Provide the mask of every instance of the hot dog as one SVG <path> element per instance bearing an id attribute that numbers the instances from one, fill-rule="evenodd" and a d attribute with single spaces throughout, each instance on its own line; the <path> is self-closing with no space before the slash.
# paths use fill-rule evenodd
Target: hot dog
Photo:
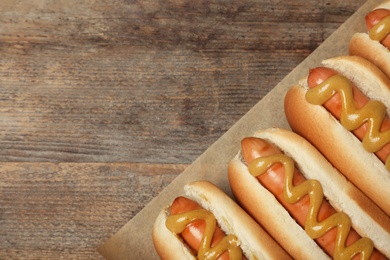
<path id="1" fill-rule="evenodd" d="M 326 259 L 330 257 L 348 259 L 353 256 L 361 256 L 365 259 L 384 259 L 390 256 L 390 220 L 388 216 L 371 202 L 368 198 L 333 167 L 307 140 L 293 132 L 283 129 L 273 128 L 256 132 L 253 137 L 244 138 L 242 142 L 242 149 L 230 163 L 228 171 L 229 182 L 234 196 L 240 205 L 274 237 L 288 253 L 297 259 Z"/>
<path id="2" fill-rule="evenodd" d="M 349 45 L 349 51 L 350 55 L 357 55 L 365 58 L 373 63 L 377 66 L 390 78 L 390 29 L 390 1 L 386 1 L 366 15 L 365 20 L 368 33 L 359 32 L 354 34 L 351 39 Z"/>
<path id="3" fill-rule="evenodd" d="M 179 197 L 175 199 L 171 206 L 162 210 L 158 216 L 153 227 L 153 241 L 157 252 L 162 259 L 230 259 L 242 259 L 242 255 L 247 259 L 292 259 L 289 255 L 240 207 L 227 195 L 213 184 L 207 181 L 198 181 L 185 185 L 184 190 L 187 197 Z"/>
<path id="4" fill-rule="evenodd" d="M 284 108 L 287 120 L 293 130 L 308 140 L 342 173 L 380 207 L 385 212 L 390 216 L 390 205 L 388 201 L 390 194 L 390 125 L 389 121 L 390 107 L 390 80 L 375 66 L 365 59 L 355 56 L 341 56 L 322 61 L 323 66 L 311 70 L 307 79 L 300 84 L 289 89 L 285 97 Z M 330 90 L 328 94 L 324 89 Z"/>

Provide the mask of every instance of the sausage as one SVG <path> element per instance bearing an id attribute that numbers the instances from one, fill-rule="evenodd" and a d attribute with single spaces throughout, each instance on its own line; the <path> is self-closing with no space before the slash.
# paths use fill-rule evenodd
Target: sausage
<path id="1" fill-rule="evenodd" d="M 180 235 L 189 246 L 194 250 L 198 252 L 204 232 L 205 232 L 206 224 L 204 220 L 199 220 L 189 223 L 184 230 Z M 185 197 L 181 196 L 175 199 L 172 204 L 170 210 L 170 214 L 173 215 L 187 212 L 203 208 L 199 204 Z M 213 247 L 219 243 L 226 236 L 219 226 L 216 226 L 211 244 L 211 247 Z M 218 260 L 229 260 L 229 252 L 226 251 L 218 257 Z M 246 259 L 244 256 L 242 259 Z"/>
<path id="2" fill-rule="evenodd" d="M 171 204 L 163 208 L 158 215 L 153 225 L 152 234 L 153 243 L 157 253 L 161 259 L 206 259 L 210 260 L 219 259 L 284 259 L 288 260 L 292 259 L 281 246 L 276 243 L 273 238 L 234 201 L 214 184 L 209 181 L 201 180 L 183 185 L 185 195 L 175 198 Z"/>
<path id="3" fill-rule="evenodd" d="M 316 67 L 318 68 L 311 69 L 307 80 L 309 88 L 313 88 L 320 84 L 326 80 L 331 77 L 339 74 L 339 73 L 329 68 L 321 67 Z M 340 120 L 343 103 L 339 93 L 335 93 L 331 98 L 324 103 L 324 107 L 329 111 L 339 120 Z M 356 108 L 360 109 L 367 104 L 369 100 L 355 85 L 351 83 L 352 91 Z M 375 153 L 384 164 L 390 153 L 390 141 Z M 352 131 L 359 139 L 361 142 L 368 131 L 368 121 L 359 127 Z M 380 128 L 381 133 L 390 129 L 390 120 L 387 114 L 384 118 Z"/>
<path id="4" fill-rule="evenodd" d="M 365 18 L 367 28 L 369 31 L 376 25 L 384 19 L 390 19 L 390 10 L 383 8 L 378 8 L 380 9 L 376 9 L 367 14 Z M 381 43 L 388 48 L 390 48 L 390 37 L 389 32 L 387 32 L 387 36 L 382 40 L 380 40 Z M 390 28 L 388 28 L 387 31 L 390 30 Z"/>
<path id="5" fill-rule="evenodd" d="M 380 68 L 387 77 L 390 78 L 390 65 L 389 67 L 390 59 L 390 35 L 389 37 L 390 29 L 390 1 L 388 0 L 378 5 L 370 12 L 365 15 L 365 17 L 361 17 L 362 21 L 365 19 L 366 28 L 362 28 L 363 31 L 358 31 L 354 33 L 349 42 L 349 46 L 348 47 L 350 55 L 356 55 L 365 58 Z"/>
<path id="6" fill-rule="evenodd" d="M 390 81 L 380 69 L 364 58 L 357 56 L 339 56 L 323 60 L 320 66 L 310 70 L 306 78 L 288 89 L 284 101 L 284 111 L 288 122 L 292 130 L 302 136 L 310 142 L 349 180 L 361 190 L 390 217 L 390 208 L 388 202 L 390 194 L 390 132 L 389 114 L 390 110 Z"/>
<path id="7" fill-rule="evenodd" d="M 284 198 L 283 189 L 285 176 L 284 167 L 280 164 L 276 164 L 269 169 L 266 174 L 257 177 L 262 185 L 272 192 L 276 196 L 278 200 L 301 226 L 304 227 L 310 204 L 309 196 L 306 196 L 294 204 L 288 203 Z M 254 159 L 258 158 L 282 153 L 277 147 L 262 139 L 254 137 L 246 137 L 241 143 L 243 157 L 248 166 Z M 316 239 L 317 243 L 330 255 L 334 255 L 335 242 L 337 233 L 337 229 L 333 229 Z M 318 221 L 323 221 L 337 211 L 324 199 L 319 210 Z M 307 180 L 295 167 L 293 178 L 293 184 L 296 186 L 301 184 Z M 346 245 L 348 246 L 359 240 L 360 237 L 355 230 L 351 229 L 348 235 Z M 371 259 L 384 259 L 386 258 L 377 257 L 381 254 L 376 250 L 374 254 L 376 257 Z"/>
<path id="8" fill-rule="evenodd" d="M 260 224 L 295 258 L 299 259 L 306 258 L 320 259 L 328 257 L 362 257 L 366 260 L 372 252 L 371 259 L 385 259 L 390 256 L 390 247 L 386 241 L 390 241 L 390 220 L 388 216 L 328 162 L 320 152 L 303 137 L 291 131 L 278 128 L 258 130 L 253 136 L 244 138 L 241 143 L 241 150 L 229 164 L 228 173 L 230 186 L 235 197 L 239 204 Z"/>

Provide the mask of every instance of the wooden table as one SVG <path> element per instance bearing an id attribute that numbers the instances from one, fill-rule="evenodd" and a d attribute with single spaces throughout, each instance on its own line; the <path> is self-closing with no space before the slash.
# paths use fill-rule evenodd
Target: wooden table
<path id="1" fill-rule="evenodd" d="M 269 91 L 292 69 L 307 56 L 365 2 L 361 0 L 330 1 L 267 1 L 263 0 L 213 1 L 179 0 L 175 1 L 65 0 L 1 0 L 0 6 L 0 259 L 96 259 L 100 257 L 95 249 L 128 221 Z"/>

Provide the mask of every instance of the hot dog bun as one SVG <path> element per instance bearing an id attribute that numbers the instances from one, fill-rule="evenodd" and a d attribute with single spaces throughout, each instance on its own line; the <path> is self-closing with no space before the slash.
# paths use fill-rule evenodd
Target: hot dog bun
<path id="1" fill-rule="evenodd" d="M 287 120 L 293 130 L 308 140 L 341 172 L 379 206 L 385 212 L 390 216 L 390 206 L 388 199 L 390 196 L 390 173 L 382 162 L 372 153 L 366 151 L 362 146 L 362 142 L 346 129 L 321 105 L 313 105 L 306 101 L 305 96 L 308 88 L 306 81 L 302 81 L 300 85 L 295 86 L 289 89 L 285 97 L 285 102 L 284 107 Z M 383 101 L 387 108 L 387 114 L 390 115 L 390 81 L 376 66 L 364 59 L 356 56 L 342 56 L 323 61 L 324 67 L 332 68 L 345 76 L 349 79 L 370 99 Z"/>
<path id="2" fill-rule="evenodd" d="M 365 58 L 373 63 L 383 71 L 386 75 L 386 76 L 390 78 L 390 50 L 383 45 L 378 41 L 372 40 L 367 33 L 357 32 L 352 37 L 349 43 L 349 55 L 357 55 Z M 383 3 L 375 8 L 376 9 L 382 8 L 390 10 L 390 1 L 388 1 Z"/>
<path id="3" fill-rule="evenodd" d="M 256 132 L 254 136 L 268 141 L 276 146 L 295 161 L 295 165 L 307 179 L 316 179 L 321 183 L 325 196 L 336 210 L 345 212 L 351 219 L 353 228 L 362 236 L 368 236 L 374 243 L 375 247 L 383 253 L 390 257 L 390 218 L 374 204 L 331 165 L 310 143 L 300 136 L 288 130 L 273 128 Z M 239 153 L 229 164 L 229 180 L 234 196 L 241 206 L 257 221 L 296 259 L 325 259 L 329 257 L 322 250 L 295 221 L 269 191 L 263 187 L 260 183 L 248 170 Z"/>
<path id="4" fill-rule="evenodd" d="M 206 181 L 199 181 L 188 184 L 183 188 L 188 198 L 192 199 L 198 203 L 204 208 L 213 213 L 216 218 L 221 229 L 227 234 L 233 234 L 237 236 L 240 242 L 244 255 L 249 259 L 292 259 L 260 226 L 241 208 L 227 195 L 213 184 Z M 157 252 L 162 259 L 196 259 L 191 252 L 182 242 L 178 235 L 175 235 L 166 228 L 165 223 L 168 215 L 167 209 L 163 209 L 158 216 L 153 227 L 153 241 Z"/>
<path id="5" fill-rule="evenodd" d="M 349 45 L 349 54 L 352 55 L 360 56 L 372 62 L 373 63 L 384 72 L 386 76 L 390 78 L 390 65 L 389 67 L 390 59 L 390 50 L 377 41 L 371 40 L 368 34 L 359 32 L 354 34 L 351 38 Z"/>

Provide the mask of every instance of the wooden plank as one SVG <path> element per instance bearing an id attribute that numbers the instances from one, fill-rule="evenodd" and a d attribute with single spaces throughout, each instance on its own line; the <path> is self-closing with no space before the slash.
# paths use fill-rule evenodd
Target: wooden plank
<path id="1" fill-rule="evenodd" d="M 240 118 L 355 11 L 364 1 L 321 1 L 309 0 L 287 1 L 239 0 L 235 1 L 145 0 L 141 1 L 101 0 L 82 1 L 74 0 L 1 0 L 0 5 L 0 254 L 0 259 L 97 259 L 96 247 L 117 231 Z"/>
<path id="2" fill-rule="evenodd" d="M 335 29 L 360 6 L 363 1 L 329 1 L 323 2 L 302 0 L 289 3 L 274 1 L 188 1 L 130 1 L 106 0 L 82 2 L 37 0 L 21 1 L 6 0 L 0 3 L 0 66 L 0 161 L 66 161 L 89 162 L 122 161 L 172 163 L 190 163 L 196 158 L 267 93 L 293 68 L 310 53 Z"/>
<path id="3" fill-rule="evenodd" d="M 0 163 L 0 259 L 31 259 L 90 258 L 95 259 L 99 256 L 96 251 L 97 246 L 107 239 L 143 207 L 189 165 L 119 163 Z"/>

